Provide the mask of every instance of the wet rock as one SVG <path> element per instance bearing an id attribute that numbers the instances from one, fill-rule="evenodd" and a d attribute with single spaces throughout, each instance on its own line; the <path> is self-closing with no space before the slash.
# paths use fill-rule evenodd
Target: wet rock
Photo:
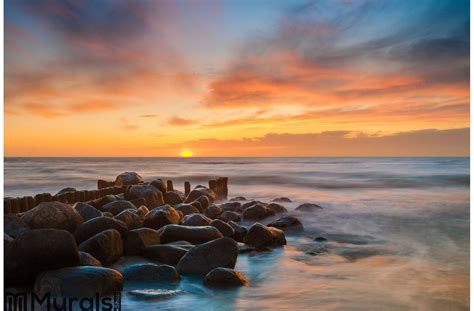
<path id="1" fill-rule="evenodd" d="M 182 223 L 183 225 L 188 226 L 205 226 L 209 225 L 212 221 L 212 220 L 204 215 L 198 213 L 195 213 L 184 216 Z"/>
<path id="2" fill-rule="evenodd" d="M 287 211 L 287 209 L 283 206 L 279 204 L 275 203 L 271 203 L 267 205 L 266 208 L 272 211 L 276 214 L 281 213 L 286 213 Z"/>
<path id="3" fill-rule="evenodd" d="M 13 238 L 15 238 L 25 232 L 30 230 L 29 226 L 19 217 L 17 215 L 11 214 L 5 214 L 4 217 L 4 232 L 8 235 Z"/>
<path id="4" fill-rule="evenodd" d="M 189 204 L 182 203 L 175 206 L 175 209 L 183 213 L 183 215 L 187 215 L 195 213 L 199 213 L 199 210 L 197 209 L 193 206 Z"/>
<path id="5" fill-rule="evenodd" d="M 329 241 L 328 240 L 328 239 L 324 237 L 316 237 L 314 240 L 314 241 L 319 242 L 321 243 Z"/>
<path id="6" fill-rule="evenodd" d="M 308 249 L 304 250 L 305 254 L 313 256 L 318 256 L 323 255 L 329 253 L 328 249 L 326 247 L 322 246 L 313 246 Z"/>
<path id="7" fill-rule="evenodd" d="M 259 223 L 255 223 L 249 230 L 245 239 L 245 243 L 254 246 L 258 248 L 263 247 L 277 246 L 286 245 L 286 239 L 283 231 L 279 229 L 272 227 L 268 227 L 263 225 Z"/>
<path id="8" fill-rule="evenodd" d="M 138 199 L 134 199 L 130 200 L 130 204 L 131 202 L 137 209 L 141 207 L 141 206 L 145 206 L 145 208 L 147 203 L 146 200 L 143 198 L 136 198 Z"/>
<path id="9" fill-rule="evenodd" d="M 228 224 L 222 220 L 216 219 L 211 222 L 210 226 L 212 226 L 216 228 L 221 232 L 223 236 L 230 237 L 232 237 L 235 233 L 234 229 Z"/>
<path id="10" fill-rule="evenodd" d="M 136 255 L 140 254 L 143 250 L 149 246 L 159 244 L 160 242 L 160 238 L 159 234 L 156 230 L 148 228 L 142 228 L 138 229 L 132 230 L 128 232 L 127 238 L 124 242 L 124 246 L 125 254 L 130 255 Z"/>
<path id="11" fill-rule="evenodd" d="M 205 277 L 203 281 L 204 285 L 209 286 L 219 287 L 224 286 L 244 286 L 248 284 L 248 282 L 241 272 L 236 270 L 227 268 L 218 267 L 209 272 Z"/>
<path id="12" fill-rule="evenodd" d="M 128 229 L 127 225 L 123 222 L 116 219 L 104 216 L 101 216 L 90 220 L 85 222 L 78 227 L 74 233 L 74 236 L 78 244 L 79 244 L 97 234 L 103 231 L 110 229 L 114 229 L 120 232 L 121 236 L 125 239 L 127 235 Z"/>
<path id="13" fill-rule="evenodd" d="M 167 192 L 167 187 L 166 182 L 165 182 L 161 179 L 154 179 L 150 184 L 164 194 Z"/>
<path id="14" fill-rule="evenodd" d="M 91 205 L 90 205 L 86 203 L 78 202 L 73 205 L 74 209 L 80 214 L 83 219 L 83 221 L 87 221 L 94 218 L 102 216 L 102 212 L 97 209 Z"/>
<path id="15" fill-rule="evenodd" d="M 234 202 L 235 201 L 247 201 L 248 199 L 242 196 L 238 196 L 236 197 L 232 198 L 228 201 Z"/>
<path id="16" fill-rule="evenodd" d="M 146 206 L 143 205 L 141 206 L 136 210 L 136 214 L 143 220 L 147 214 L 148 214 L 149 210 Z"/>
<path id="17" fill-rule="evenodd" d="M 166 264 L 172 265 L 176 265 L 182 257 L 186 254 L 187 250 L 181 247 L 173 245 L 167 245 L 155 245 L 146 247 L 141 253 L 142 256 L 146 258 Z"/>
<path id="18" fill-rule="evenodd" d="M 255 205 L 259 205 L 266 206 L 266 204 L 265 203 L 260 201 L 254 201 L 256 200 L 242 204 L 240 208 L 238 208 L 237 212 L 242 212 L 248 208 L 253 206 Z"/>
<path id="19" fill-rule="evenodd" d="M 128 267 L 122 272 L 125 281 L 138 282 L 163 282 L 178 283 L 180 279 L 179 275 L 174 267 L 166 264 L 160 265 L 155 264 L 151 263 L 145 264 L 135 264 Z"/>
<path id="20" fill-rule="evenodd" d="M 165 203 L 170 205 L 174 206 L 178 204 L 183 203 L 183 201 L 180 196 L 176 192 L 172 191 L 168 191 L 165 195 Z"/>
<path id="21" fill-rule="evenodd" d="M 78 191 L 75 189 L 77 188 L 67 187 L 62 189 L 55 195 L 58 196 L 62 194 L 73 192 L 74 192 Z"/>
<path id="22" fill-rule="evenodd" d="M 86 252 L 81 252 L 83 251 L 79 252 L 80 262 L 80 266 L 96 266 L 100 267 L 102 266 L 99 260 L 98 260 L 90 254 Z"/>
<path id="23" fill-rule="evenodd" d="M 183 240 L 195 244 L 203 243 L 205 242 L 222 237 L 222 235 L 218 229 L 214 227 L 210 226 L 186 226 L 170 224 L 165 226 L 159 230 L 160 237 L 161 243 L 166 243 Z"/>
<path id="24" fill-rule="evenodd" d="M 238 247 L 237 242 L 230 238 L 224 237 L 202 244 L 198 245 L 192 248 L 182 257 L 177 266 L 177 269 L 180 274 L 190 274 L 205 275 L 215 268 L 219 267 L 234 268 L 236 263 L 238 252 Z"/>
<path id="25" fill-rule="evenodd" d="M 113 263 L 121 257 L 123 253 L 123 245 L 120 233 L 114 229 L 110 229 L 101 232 L 95 235 L 87 240 L 83 242 L 79 245 L 79 250 L 84 252 L 88 252 L 97 259 L 104 265 L 108 265 Z"/>
<path id="26" fill-rule="evenodd" d="M 141 227 L 142 227 L 142 221 L 140 217 L 134 212 L 135 210 L 128 209 L 123 211 L 116 216 L 115 215 L 115 219 L 122 221 L 127 224 L 128 229 L 130 230 L 137 229 Z"/>
<path id="27" fill-rule="evenodd" d="M 285 215 L 267 225 L 270 227 L 274 227 L 285 231 L 302 231 L 304 230 L 303 226 L 301 222 L 297 217 Z"/>
<path id="28" fill-rule="evenodd" d="M 212 204 L 208 206 L 208 207 L 204 212 L 206 216 L 212 219 L 216 218 L 217 217 L 223 212 L 222 208 L 218 205 L 214 204 Z"/>
<path id="29" fill-rule="evenodd" d="M 104 212 L 103 211 L 102 216 L 112 218 L 114 218 L 114 215 L 112 213 L 108 212 Z"/>
<path id="30" fill-rule="evenodd" d="M 83 220 L 79 213 L 69 205 L 59 202 L 42 202 L 34 208 L 24 213 L 21 219 L 24 222 L 32 229 L 50 228 L 68 230 L 66 231 L 73 232 L 83 221 Z"/>
<path id="31" fill-rule="evenodd" d="M 292 200 L 286 197 L 277 197 L 279 198 L 274 198 L 271 202 L 287 203 L 291 203 L 292 201 Z"/>
<path id="32" fill-rule="evenodd" d="M 194 202 L 188 203 L 197 209 L 197 211 L 198 209 L 200 213 L 203 213 L 205 209 L 202 207 L 201 203 L 197 201 L 192 201 Z"/>
<path id="33" fill-rule="evenodd" d="M 248 231 L 247 228 L 244 227 L 239 225 L 233 221 L 229 221 L 228 224 L 229 225 L 234 229 L 234 235 L 231 237 L 238 242 L 244 242 Z"/>
<path id="34" fill-rule="evenodd" d="M 146 215 L 142 226 L 154 229 L 159 229 L 164 226 L 170 224 L 179 224 L 181 219 L 181 215 L 172 207 L 168 205 L 163 206 L 159 207 L 152 210 Z"/>
<path id="35" fill-rule="evenodd" d="M 241 207 L 241 203 L 239 202 L 226 202 L 228 203 L 223 203 L 220 205 L 223 210 L 226 211 L 233 211 L 237 210 Z"/>
<path id="36" fill-rule="evenodd" d="M 19 285 L 28 284 L 33 281 L 38 274 L 43 271 L 65 267 L 79 265 L 79 254 L 77 245 L 72 234 L 65 230 L 51 229 L 36 229 L 27 231 L 5 245 L 5 266 L 4 270 L 5 276 L 5 283 L 8 285 Z"/>
<path id="37" fill-rule="evenodd" d="M 185 201 L 187 203 L 197 200 L 200 196 L 204 195 L 208 198 L 209 202 L 209 203 L 213 203 L 216 199 L 216 195 L 213 191 L 206 187 L 200 185 L 195 187 L 189 194 Z"/>
<path id="38" fill-rule="evenodd" d="M 124 172 L 117 176 L 115 181 L 115 185 L 117 186 L 121 186 L 134 185 L 144 183 L 143 179 L 138 173 L 134 172 Z"/>
<path id="39" fill-rule="evenodd" d="M 181 290 L 159 289 L 139 289 L 135 290 L 132 290 L 128 292 L 129 295 L 136 298 L 136 299 L 149 300 L 161 300 L 170 298 L 182 293 L 184 293 L 185 292 Z"/>
<path id="40" fill-rule="evenodd" d="M 117 271 L 112 269 L 101 267 L 82 266 L 76 267 L 64 268 L 45 272 L 38 276 L 34 285 L 34 291 L 39 298 L 49 293 L 53 297 L 95 297 L 96 295 L 103 296 L 122 291 L 123 287 L 123 276 Z"/>
<path id="41" fill-rule="evenodd" d="M 249 207 L 244 210 L 242 215 L 243 219 L 250 220 L 260 220 L 270 216 L 273 216 L 275 213 L 267 208 L 263 205 L 259 204 L 252 205 L 254 206 Z"/>
<path id="42" fill-rule="evenodd" d="M 88 202 L 91 205 L 96 208 L 100 210 L 102 210 L 102 207 L 107 204 L 121 199 L 118 198 L 118 196 L 112 195 L 107 195 L 102 197 Z M 122 199 L 123 201 L 123 198 Z"/>
<path id="43" fill-rule="evenodd" d="M 210 204 L 209 198 L 205 195 L 202 195 L 195 200 L 195 201 L 200 203 L 201 207 L 201 212 L 205 210 Z"/>
<path id="44" fill-rule="evenodd" d="M 147 208 L 152 209 L 156 207 L 161 206 L 165 204 L 164 199 L 163 193 L 153 186 L 151 185 L 133 185 L 127 189 L 126 194 L 127 199 L 133 199 L 142 198 L 146 200 L 146 204 Z"/>
<path id="45" fill-rule="evenodd" d="M 311 212 L 313 211 L 322 209 L 322 207 L 316 204 L 309 203 L 305 203 L 300 205 L 294 210 L 305 212 Z"/>
<path id="46" fill-rule="evenodd" d="M 124 200 L 119 200 L 108 203 L 101 208 L 105 212 L 109 212 L 113 214 L 113 215 L 117 215 L 125 210 L 129 209 L 133 210 L 137 208 L 131 202 Z"/>

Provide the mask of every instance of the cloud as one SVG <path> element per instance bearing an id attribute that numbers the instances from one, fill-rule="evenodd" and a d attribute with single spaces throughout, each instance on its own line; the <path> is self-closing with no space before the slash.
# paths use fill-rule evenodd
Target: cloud
<path id="1" fill-rule="evenodd" d="M 139 126 L 135 124 L 132 124 L 127 118 L 123 117 L 120 120 L 120 128 L 123 130 L 129 131 L 133 131 L 139 129 Z"/>
<path id="2" fill-rule="evenodd" d="M 168 124 L 170 125 L 177 126 L 189 126 L 197 124 L 197 120 L 187 119 L 175 116 L 168 120 Z"/>

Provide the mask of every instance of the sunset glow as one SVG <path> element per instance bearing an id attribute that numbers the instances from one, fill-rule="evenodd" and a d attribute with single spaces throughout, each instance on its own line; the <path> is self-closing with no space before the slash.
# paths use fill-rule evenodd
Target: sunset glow
<path id="1" fill-rule="evenodd" d="M 183 150 L 180 154 L 181 157 L 191 157 L 193 156 L 193 152 L 189 150 Z"/>

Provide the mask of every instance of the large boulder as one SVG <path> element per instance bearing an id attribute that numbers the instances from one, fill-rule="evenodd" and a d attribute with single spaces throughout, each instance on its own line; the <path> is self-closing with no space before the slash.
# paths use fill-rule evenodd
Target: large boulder
<path id="1" fill-rule="evenodd" d="M 224 211 L 223 213 L 218 216 L 218 218 L 226 222 L 232 221 L 237 222 L 237 221 L 241 221 L 242 216 L 238 213 L 233 211 Z"/>
<path id="2" fill-rule="evenodd" d="M 184 204 L 179 204 L 175 206 L 175 208 L 177 211 L 181 211 L 183 215 L 187 215 L 195 213 L 199 213 L 200 211 L 193 206 L 192 205 L 183 203 Z"/>
<path id="3" fill-rule="evenodd" d="M 210 226 L 187 226 L 171 224 L 163 227 L 159 230 L 161 243 L 167 243 L 177 241 L 186 241 L 195 244 L 203 243 L 212 240 L 219 238 L 223 236 L 217 228 Z"/>
<path id="4" fill-rule="evenodd" d="M 183 201 L 179 194 L 173 191 L 169 191 L 165 193 L 165 203 L 170 205 L 174 206 L 178 204 L 183 203 Z"/>
<path id="5" fill-rule="evenodd" d="M 149 246 L 161 243 L 160 242 L 160 235 L 156 230 L 148 228 L 142 228 L 138 229 L 132 230 L 128 232 L 127 238 L 124 242 L 124 246 L 125 254 L 130 255 L 138 255 L 143 250 Z"/>
<path id="6" fill-rule="evenodd" d="M 303 231 L 304 229 L 302 224 L 301 222 L 297 217 L 285 215 L 267 225 L 270 227 L 272 227 L 280 229 L 286 231 Z"/>
<path id="7" fill-rule="evenodd" d="M 200 213 L 203 213 L 204 212 L 204 208 L 202 207 L 201 203 L 197 201 L 194 201 L 190 203 L 186 203 L 192 205 L 194 207 L 198 210 L 199 210 Z"/>
<path id="8" fill-rule="evenodd" d="M 8 235 L 13 238 L 15 238 L 25 232 L 30 230 L 29 226 L 16 215 L 12 214 L 5 214 L 4 217 L 4 232 Z"/>
<path id="9" fill-rule="evenodd" d="M 39 297 L 49 294 L 53 297 L 86 297 L 105 296 L 113 293 L 122 291 L 123 287 L 123 276 L 117 271 L 112 269 L 101 267 L 82 266 L 76 267 L 64 268 L 45 272 L 38 276 L 34 285 L 35 294 Z"/>
<path id="10" fill-rule="evenodd" d="M 223 236 L 232 237 L 235 233 L 234 229 L 228 224 L 222 220 L 216 219 L 211 222 L 210 226 L 216 227 L 222 234 Z"/>
<path id="11" fill-rule="evenodd" d="M 154 229 L 159 229 L 164 226 L 170 224 L 179 224 L 181 219 L 181 215 L 172 207 L 168 205 L 165 205 L 160 207 L 152 209 L 145 217 L 143 221 L 143 226 Z"/>
<path id="12" fill-rule="evenodd" d="M 140 217 L 134 212 L 136 210 L 129 209 L 123 211 L 117 215 L 116 214 L 115 219 L 119 220 L 127 224 L 128 229 L 130 230 L 137 229 L 141 227 L 142 227 L 142 221 Z"/>
<path id="13" fill-rule="evenodd" d="M 277 203 L 271 203 L 267 205 L 266 208 L 272 211 L 274 214 L 285 213 L 287 212 L 287 209 L 283 206 Z"/>
<path id="14" fill-rule="evenodd" d="M 37 229 L 26 231 L 5 246 L 5 281 L 7 285 L 18 285 L 27 284 L 33 281 L 40 272 L 47 270 L 79 265 L 80 262 L 78 248 L 76 243 L 72 234 L 65 230 L 51 229 Z"/>
<path id="15" fill-rule="evenodd" d="M 216 199 L 216 195 L 213 191 L 206 187 L 199 185 L 198 185 L 189 193 L 185 201 L 187 203 L 194 201 L 200 197 L 200 196 L 205 195 L 208 199 L 210 203 L 213 203 Z"/>
<path id="16" fill-rule="evenodd" d="M 205 275 L 215 268 L 219 267 L 234 268 L 235 266 L 239 250 L 237 242 L 232 239 L 227 237 L 223 237 L 203 244 L 198 245 L 192 248 L 182 257 L 177 266 L 177 269 L 180 274 L 186 274 Z"/>
<path id="17" fill-rule="evenodd" d="M 229 221 L 228 224 L 229 225 L 234 229 L 234 235 L 231 237 L 238 242 L 244 242 L 248 231 L 244 226 L 241 226 L 233 221 Z"/>
<path id="18" fill-rule="evenodd" d="M 204 210 L 209 206 L 210 202 L 210 201 L 207 195 L 202 195 L 196 199 L 195 202 L 199 202 L 202 208 L 202 210 Z"/>
<path id="19" fill-rule="evenodd" d="M 150 209 L 160 206 L 165 204 L 164 200 L 163 193 L 153 186 L 144 184 L 145 185 L 134 185 L 129 187 L 126 192 L 126 198 L 131 199 L 143 198 L 146 202 L 146 206 Z"/>
<path id="20" fill-rule="evenodd" d="M 227 268 L 218 267 L 209 272 L 205 277 L 203 281 L 204 285 L 209 286 L 217 287 L 238 286 L 244 286 L 248 284 L 248 282 L 241 272 L 236 270 Z"/>
<path id="21" fill-rule="evenodd" d="M 141 253 L 142 256 L 148 259 L 171 265 L 176 265 L 182 257 L 186 254 L 187 250 L 179 246 L 173 245 L 154 245 L 145 248 Z"/>
<path id="22" fill-rule="evenodd" d="M 209 225 L 212 221 L 212 220 L 204 215 L 198 213 L 195 213 L 184 216 L 182 223 L 183 225 L 188 226 L 205 226 Z"/>
<path id="23" fill-rule="evenodd" d="M 102 211 L 112 213 L 113 215 L 117 215 L 125 210 L 130 209 L 134 210 L 136 209 L 135 205 L 130 202 L 131 201 L 122 200 L 118 200 L 109 203 L 103 206 L 102 207 Z"/>
<path id="24" fill-rule="evenodd" d="M 278 198 L 274 198 L 271 202 L 287 203 L 291 203 L 293 201 L 287 197 L 276 197 Z"/>
<path id="25" fill-rule="evenodd" d="M 64 188 L 57 192 L 55 196 L 57 196 L 67 193 L 75 192 L 78 190 L 75 188 L 71 187 L 68 187 Z"/>
<path id="26" fill-rule="evenodd" d="M 167 187 L 166 182 L 161 179 L 156 179 L 149 183 L 157 189 L 164 194 L 165 193 L 167 192 Z"/>
<path id="27" fill-rule="evenodd" d="M 143 179 L 140 175 L 135 172 L 124 172 L 117 176 L 115 181 L 115 185 L 117 186 L 121 186 L 134 185 L 144 183 Z"/>
<path id="28" fill-rule="evenodd" d="M 222 214 L 223 210 L 222 209 L 219 205 L 214 204 L 210 204 L 205 211 L 204 214 L 208 217 L 213 219 L 218 217 L 218 216 Z"/>
<path id="29" fill-rule="evenodd" d="M 322 209 L 322 207 L 316 204 L 310 203 L 305 203 L 300 205 L 294 210 L 305 212 L 311 212 Z"/>
<path id="30" fill-rule="evenodd" d="M 145 205 L 140 206 L 136 211 L 136 214 L 143 220 L 147 214 L 148 214 L 149 210 Z"/>
<path id="31" fill-rule="evenodd" d="M 283 231 L 279 229 L 272 227 L 268 227 L 259 223 L 255 223 L 249 230 L 246 236 L 245 241 L 246 244 L 259 248 L 286 245 L 286 239 Z"/>
<path id="32" fill-rule="evenodd" d="M 103 231 L 110 229 L 114 229 L 121 233 L 122 238 L 126 238 L 128 230 L 127 224 L 121 221 L 111 217 L 101 216 L 90 220 L 85 222 L 78 227 L 74 233 L 74 236 L 78 244 Z"/>
<path id="33" fill-rule="evenodd" d="M 270 210 L 265 206 L 261 204 L 256 204 L 250 207 L 249 207 L 244 210 L 242 215 L 244 220 L 260 220 L 267 217 L 272 216 L 275 214 L 272 210 Z"/>
<path id="34" fill-rule="evenodd" d="M 102 207 L 107 204 L 118 200 L 123 200 L 123 198 L 119 198 L 119 197 L 115 195 L 109 194 L 94 200 L 87 202 L 91 205 L 96 208 L 100 210 L 102 210 Z"/>
<path id="35" fill-rule="evenodd" d="M 73 232 L 83 221 L 83 220 L 79 213 L 68 204 L 52 201 L 54 202 L 42 202 L 34 208 L 24 213 L 21 219 L 32 229 L 50 228 L 68 230 L 66 231 Z"/>
<path id="36" fill-rule="evenodd" d="M 234 202 L 229 202 L 223 203 L 220 205 L 223 210 L 226 211 L 233 211 L 237 210 L 241 207 L 241 203 L 237 201 L 232 201 Z"/>
<path id="37" fill-rule="evenodd" d="M 83 251 L 79 252 L 80 260 L 80 266 L 98 266 L 98 267 L 102 266 L 101 262 L 94 257 L 90 254 L 86 252 L 81 252 Z"/>
<path id="38" fill-rule="evenodd" d="M 102 212 L 97 209 L 91 205 L 90 205 L 86 203 L 78 202 L 73 205 L 74 209 L 80 214 L 83 219 L 83 221 L 87 221 L 94 218 L 102 216 Z"/>
<path id="39" fill-rule="evenodd" d="M 87 240 L 83 242 L 79 245 L 79 250 L 85 252 L 89 253 L 100 261 L 103 265 L 107 265 L 113 263 L 121 257 L 123 253 L 123 245 L 120 233 L 114 229 L 110 229 L 101 232 L 95 235 Z"/>
<path id="40" fill-rule="evenodd" d="M 125 281 L 136 282 L 163 282 L 178 283 L 180 279 L 179 275 L 174 267 L 166 264 L 159 265 L 151 263 L 145 263 L 141 264 L 136 264 L 126 267 L 122 273 Z"/>

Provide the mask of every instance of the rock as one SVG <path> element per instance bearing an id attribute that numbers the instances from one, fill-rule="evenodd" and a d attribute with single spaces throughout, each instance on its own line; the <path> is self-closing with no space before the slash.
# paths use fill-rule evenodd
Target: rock
<path id="1" fill-rule="evenodd" d="M 132 230 L 128 232 L 127 238 L 124 242 L 124 246 L 125 254 L 130 255 L 136 255 L 140 254 L 142 250 L 143 250 L 149 246 L 161 243 L 160 242 L 160 237 L 159 233 L 155 230 L 148 228 L 141 228 L 139 229 Z"/>
<path id="2" fill-rule="evenodd" d="M 190 274 L 205 275 L 215 268 L 219 267 L 234 268 L 236 263 L 238 252 L 238 245 L 232 238 L 224 237 L 202 244 L 198 245 L 192 248 L 182 257 L 177 266 L 177 269 L 180 274 Z"/>
<path id="3" fill-rule="evenodd" d="M 286 239 L 284 234 L 282 230 L 272 227 L 268 227 L 263 225 L 259 223 L 255 223 L 249 230 L 245 239 L 245 243 L 254 246 L 258 248 L 271 246 L 275 246 L 286 245 Z"/>
<path id="4" fill-rule="evenodd" d="M 205 211 L 205 215 L 210 218 L 213 219 L 219 216 L 223 211 L 221 207 L 215 204 L 211 204 Z"/>
<path id="5" fill-rule="evenodd" d="M 154 245 L 145 248 L 141 253 L 143 257 L 160 262 L 166 264 L 172 265 L 176 265 L 182 257 L 186 254 L 187 250 L 181 247 L 173 245 Z"/>
<path id="6" fill-rule="evenodd" d="M 107 265 L 113 263 L 121 257 L 123 253 L 123 245 L 120 233 L 114 229 L 110 229 L 101 232 L 95 235 L 87 240 L 83 242 L 79 245 L 79 250 L 85 252 L 89 253 L 100 261 L 103 265 Z"/>
<path id="7" fill-rule="evenodd" d="M 232 237 L 235 233 L 234 229 L 229 225 L 225 222 L 221 220 L 217 219 L 216 219 L 212 221 L 210 225 L 217 228 L 222 234 L 224 236 L 228 237 Z"/>
<path id="8" fill-rule="evenodd" d="M 322 207 L 316 204 L 309 203 L 305 203 L 300 205 L 294 210 L 306 212 L 311 212 L 313 211 L 322 209 Z"/>
<path id="9" fill-rule="evenodd" d="M 29 226 L 19 217 L 17 215 L 11 214 L 4 214 L 4 232 L 8 235 L 13 238 L 17 237 L 23 233 L 30 230 Z"/>
<path id="10" fill-rule="evenodd" d="M 204 208 L 202 207 L 201 203 L 197 201 L 192 201 L 194 202 L 188 203 L 191 205 L 197 209 L 198 209 L 200 213 L 203 213 L 204 212 Z"/>
<path id="11" fill-rule="evenodd" d="M 216 195 L 213 191 L 206 187 L 200 185 L 195 187 L 189 194 L 185 201 L 187 203 L 197 200 L 200 196 L 204 195 L 208 198 L 209 202 L 209 203 L 213 203 L 216 199 Z"/>
<path id="12" fill-rule="evenodd" d="M 146 215 L 142 226 L 154 229 L 159 229 L 164 226 L 170 224 L 179 224 L 181 219 L 181 215 L 172 207 L 168 205 L 166 205 L 153 209 Z"/>
<path id="13" fill-rule="evenodd" d="M 266 208 L 270 210 L 275 214 L 282 213 L 286 213 L 287 211 L 287 209 L 283 206 L 279 204 L 275 203 L 271 203 L 267 205 Z"/>
<path id="14" fill-rule="evenodd" d="M 228 201 L 234 202 L 235 201 L 247 201 L 248 199 L 242 196 L 238 196 L 236 197 L 232 198 Z"/>
<path id="15" fill-rule="evenodd" d="M 243 227 L 232 221 L 229 221 L 228 224 L 229 225 L 234 229 L 234 235 L 231 237 L 238 242 L 244 242 L 246 236 L 248 231 L 247 228 Z"/>
<path id="16" fill-rule="evenodd" d="M 96 297 L 96 295 L 103 296 L 122 291 L 123 287 L 123 276 L 117 271 L 112 269 L 101 267 L 82 266 L 66 268 L 44 272 L 36 280 L 34 286 L 35 294 L 39 297 L 49 294 L 53 297 Z"/>
<path id="17" fill-rule="evenodd" d="M 136 209 L 135 204 L 134 206 L 131 202 L 124 200 L 118 200 L 109 203 L 103 206 L 102 209 L 105 212 L 109 212 L 113 214 L 113 215 L 117 215 L 125 210 L 130 209 Z"/>
<path id="18" fill-rule="evenodd" d="M 147 214 L 148 214 L 149 210 L 146 206 L 142 205 L 144 206 L 140 206 L 136 211 L 136 214 L 143 220 Z"/>
<path id="19" fill-rule="evenodd" d="M 124 239 L 127 236 L 128 228 L 125 223 L 114 218 L 102 216 L 90 220 L 85 222 L 78 227 L 74 233 L 74 236 L 78 244 L 79 244 L 97 234 L 103 231 L 110 229 L 114 229 L 120 232 L 121 235 Z"/>
<path id="20" fill-rule="evenodd" d="M 201 203 L 200 204 L 202 208 L 202 211 L 206 209 L 209 205 L 210 203 L 209 198 L 205 195 L 202 195 L 199 197 L 194 201 Z"/>
<path id="21" fill-rule="evenodd" d="M 266 206 L 267 204 L 263 202 L 253 200 L 255 201 L 248 202 L 241 205 L 241 207 L 237 209 L 238 212 L 242 212 L 246 209 L 255 205 L 259 205 Z"/>
<path id="22" fill-rule="evenodd" d="M 183 240 L 195 244 L 203 243 L 211 240 L 219 238 L 223 236 L 217 228 L 210 226 L 186 226 L 171 224 L 165 226 L 159 230 L 161 243 L 165 244 L 170 242 Z"/>
<path id="23" fill-rule="evenodd" d="M 98 266 L 98 267 L 102 266 L 99 260 L 98 260 L 90 254 L 86 252 L 81 252 L 83 251 L 79 252 L 80 260 L 80 266 Z"/>
<path id="24" fill-rule="evenodd" d="M 204 215 L 198 213 L 195 213 L 184 216 L 182 224 L 186 226 L 205 226 L 209 225 L 212 221 L 212 220 Z"/>
<path id="25" fill-rule="evenodd" d="M 324 237 L 317 237 L 313 240 L 317 242 L 323 243 L 328 241 L 328 239 Z"/>
<path id="26" fill-rule="evenodd" d="M 135 299 L 150 300 L 160 300 L 170 298 L 184 292 L 185 291 L 181 290 L 159 289 L 139 289 L 135 290 L 132 290 L 128 292 L 129 295 L 134 297 Z"/>
<path id="27" fill-rule="evenodd" d="M 91 205 L 96 208 L 100 210 L 102 210 L 102 207 L 107 204 L 115 201 L 120 200 L 118 197 L 119 196 L 111 195 L 107 195 L 102 197 L 88 202 Z M 123 199 L 123 198 L 121 199 L 122 201 Z"/>
<path id="28" fill-rule="evenodd" d="M 260 204 L 256 204 L 250 207 L 249 207 L 244 210 L 242 215 L 243 219 L 254 220 L 260 220 L 267 217 L 272 216 L 275 214 L 275 213 L 264 206 Z"/>
<path id="29" fill-rule="evenodd" d="M 150 184 L 163 193 L 163 194 L 167 192 L 167 187 L 166 182 L 160 179 L 154 179 Z"/>
<path id="30" fill-rule="evenodd" d="M 138 199 L 133 199 L 129 201 L 137 208 L 137 209 L 141 207 L 142 206 L 146 206 L 147 203 L 145 199 L 143 198 L 136 198 Z"/>
<path id="31" fill-rule="evenodd" d="M 142 221 L 140 217 L 134 212 L 135 210 L 128 209 L 123 211 L 116 216 L 115 215 L 115 219 L 122 221 L 127 224 L 128 229 L 130 230 L 137 229 L 141 227 L 142 227 Z"/>
<path id="32" fill-rule="evenodd" d="M 24 215 L 20 218 L 32 229 L 50 228 L 68 230 L 66 231 L 72 232 L 84 221 L 78 212 L 70 206 L 64 203 L 58 202 L 42 202 L 34 208 L 24 213 Z"/>
<path id="33" fill-rule="evenodd" d="M 73 205 L 74 209 L 80 214 L 83 219 L 83 221 L 87 221 L 94 218 L 102 216 L 102 212 L 87 203 L 78 202 Z"/>
<path id="34" fill-rule="evenodd" d="M 180 279 L 179 275 L 174 267 L 166 264 L 160 265 L 149 263 L 145 264 L 135 264 L 128 267 L 122 272 L 125 281 L 140 282 L 165 282 L 178 283 Z"/>
<path id="35" fill-rule="evenodd" d="M 226 202 L 228 203 L 223 203 L 220 205 L 223 210 L 226 211 L 233 211 L 237 210 L 241 207 L 241 203 L 239 202 Z"/>
<path id="36" fill-rule="evenodd" d="M 79 254 L 77 245 L 72 234 L 65 230 L 51 229 L 33 229 L 25 232 L 12 241 L 5 244 L 5 283 L 8 285 L 19 285 L 28 284 L 33 281 L 38 274 L 43 271 L 65 267 L 79 265 Z"/>
<path id="37" fill-rule="evenodd" d="M 287 203 L 291 203 L 292 201 L 292 200 L 286 197 L 276 197 L 278 198 L 274 198 L 271 202 Z"/>
<path id="38" fill-rule="evenodd" d="M 59 195 L 72 192 L 76 192 L 77 191 L 76 188 L 68 187 L 62 189 L 54 196 L 59 196 Z"/>
<path id="39" fill-rule="evenodd" d="M 221 287 L 222 286 L 244 286 L 248 284 L 248 282 L 244 276 L 238 271 L 233 269 L 218 267 L 209 272 L 205 277 L 203 281 L 204 285 L 209 286 Z"/>
<path id="40" fill-rule="evenodd" d="M 161 206 L 165 204 L 163 194 L 160 190 L 151 185 L 134 185 L 129 187 L 126 193 L 126 198 L 131 199 L 142 198 L 146 200 L 146 205 L 150 210 L 156 207 Z"/>
<path id="41" fill-rule="evenodd" d="M 117 176 L 115 181 L 115 185 L 117 186 L 121 186 L 134 185 L 144 183 L 143 179 L 140 175 L 135 172 L 124 172 Z"/>
<path id="42" fill-rule="evenodd" d="M 193 205 L 182 203 L 184 204 L 179 204 L 175 206 L 175 209 L 178 211 L 180 211 L 184 214 L 182 215 L 187 215 L 195 213 L 199 213 L 199 210 L 192 206 Z"/>
<path id="43" fill-rule="evenodd" d="M 285 231 L 302 231 L 304 230 L 303 226 L 301 222 L 297 217 L 285 215 L 267 225 L 270 227 L 274 227 Z"/>
<path id="44" fill-rule="evenodd" d="M 102 216 L 112 218 L 114 218 L 114 215 L 112 213 L 108 212 L 104 212 L 103 211 Z"/>
<path id="45" fill-rule="evenodd" d="M 220 214 L 218 218 L 226 222 L 233 221 L 239 221 L 241 220 L 241 216 L 239 213 L 231 211 L 225 211 L 221 214 Z"/>
<path id="46" fill-rule="evenodd" d="M 165 203 L 170 205 L 174 206 L 178 204 L 183 203 L 183 201 L 180 196 L 176 192 L 172 191 L 168 191 L 165 195 Z"/>

